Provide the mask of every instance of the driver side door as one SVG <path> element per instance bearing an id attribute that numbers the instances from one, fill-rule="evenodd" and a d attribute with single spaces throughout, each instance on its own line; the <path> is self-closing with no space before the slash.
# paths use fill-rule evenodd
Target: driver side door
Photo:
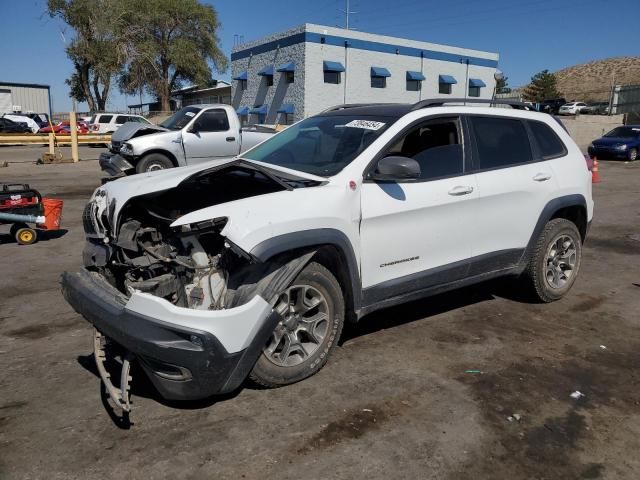
<path id="1" fill-rule="evenodd" d="M 201 162 L 213 159 L 217 157 L 226 157 L 238 155 L 240 146 L 239 132 L 232 131 L 227 113 L 224 109 L 208 109 L 200 113 L 188 129 L 183 130 L 183 142 L 187 163 L 189 164 Z"/>
<path id="2" fill-rule="evenodd" d="M 365 302 L 373 303 L 464 278 L 468 272 L 473 226 L 472 204 L 478 198 L 474 173 L 466 173 L 465 151 L 467 147 L 460 117 L 443 117 L 420 122 L 399 135 L 377 160 L 392 155 L 411 157 L 420 164 L 420 178 L 408 181 L 381 182 L 365 178 L 361 192 L 361 274 Z M 371 169 L 375 173 L 375 163 Z"/>

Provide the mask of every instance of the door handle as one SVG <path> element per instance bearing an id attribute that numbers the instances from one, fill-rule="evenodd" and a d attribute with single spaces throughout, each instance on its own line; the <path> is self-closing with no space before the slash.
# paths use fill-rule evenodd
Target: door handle
<path id="1" fill-rule="evenodd" d="M 235 137 L 226 137 L 226 141 L 228 142 L 232 142 L 235 141 Z"/>
<path id="2" fill-rule="evenodd" d="M 536 174 L 533 178 L 534 181 L 541 182 L 549 180 L 551 177 L 551 175 L 550 174 L 541 172 L 541 173 Z"/>
<path id="3" fill-rule="evenodd" d="M 473 192 L 473 187 L 469 186 L 456 186 L 447 193 L 450 195 L 455 196 L 459 196 L 469 194 Z"/>

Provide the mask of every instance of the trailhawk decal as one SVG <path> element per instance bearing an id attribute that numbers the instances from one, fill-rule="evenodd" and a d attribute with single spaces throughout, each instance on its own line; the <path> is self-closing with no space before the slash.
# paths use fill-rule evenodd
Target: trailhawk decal
<path id="1" fill-rule="evenodd" d="M 345 125 L 345 127 L 357 128 L 370 130 L 375 131 L 379 130 L 381 128 L 386 125 L 384 122 L 373 121 L 363 120 L 353 120 Z"/>
<path id="2" fill-rule="evenodd" d="M 402 263 L 418 260 L 421 257 L 417 256 L 413 256 L 415 257 L 411 257 L 404 259 L 394 261 L 381 264 L 380 268 L 391 266 Z"/>

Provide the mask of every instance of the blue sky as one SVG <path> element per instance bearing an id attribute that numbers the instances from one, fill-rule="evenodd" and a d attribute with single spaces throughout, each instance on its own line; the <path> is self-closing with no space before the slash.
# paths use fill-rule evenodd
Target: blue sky
<path id="1" fill-rule="evenodd" d="M 613 56 L 640 55 L 640 0 L 476 0 L 351 0 L 350 26 L 357 30 L 496 52 L 500 54 L 499 68 L 509 77 L 509 85 L 516 86 L 525 84 L 533 74 L 545 68 L 554 71 L 570 65 Z M 68 41 L 73 33 L 58 20 L 53 20 L 44 14 L 46 0 L 0 0 L 0 28 L 3 40 L 1 81 L 51 84 L 55 112 L 69 110 L 71 105 L 64 79 L 69 76 L 73 68 L 64 51 L 64 38 Z M 222 28 L 219 34 L 222 49 L 229 55 L 235 35 L 242 35 L 246 41 L 307 22 L 335 26 L 344 26 L 344 0 L 316 0 L 312 2 L 300 0 L 205 0 L 218 10 Z M 114 91 L 108 107 L 119 110 L 138 100 Z M 213 73 L 216 78 L 228 79 L 230 75 Z"/>

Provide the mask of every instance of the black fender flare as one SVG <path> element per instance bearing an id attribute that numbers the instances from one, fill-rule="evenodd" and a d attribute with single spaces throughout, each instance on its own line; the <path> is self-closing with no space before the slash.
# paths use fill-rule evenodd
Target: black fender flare
<path id="1" fill-rule="evenodd" d="M 529 241 L 524 252 L 520 263 L 525 266 L 536 243 L 541 233 L 545 226 L 554 216 L 561 209 L 569 207 L 582 207 L 585 211 L 585 215 L 587 215 L 587 203 L 585 197 L 580 194 L 572 194 L 555 198 L 548 202 L 543 209 L 534 228 Z"/>
<path id="2" fill-rule="evenodd" d="M 263 263 L 276 255 L 297 249 L 329 245 L 334 246 L 345 258 L 350 284 L 343 287 L 350 289 L 353 300 L 354 311 L 358 312 L 362 305 L 362 293 L 360 271 L 354 250 L 350 240 L 342 231 L 331 228 L 315 229 L 293 232 L 272 237 L 254 246 L 249 254 Z"/>

